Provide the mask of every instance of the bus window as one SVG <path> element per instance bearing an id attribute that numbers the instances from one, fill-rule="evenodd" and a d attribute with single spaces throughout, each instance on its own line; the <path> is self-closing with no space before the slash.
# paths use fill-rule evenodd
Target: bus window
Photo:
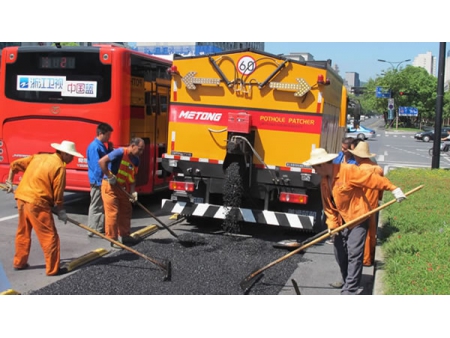
<path id="1" fill-rule="evenodd" d="M 102 64 L 97 52 L 90 53 L 75 51 L 65 51 L 49 53 L 48 51 L 23 51 L 17 55 L 16 63 L 6 63 L 5 78 L 5 96 L 10 99 L 19 101 L 45 103 L 93 103 L 108 101 L 111 97 L 111 66 Z M 71 81 L 69 85 L 63 88 L 63 83 Z"/>

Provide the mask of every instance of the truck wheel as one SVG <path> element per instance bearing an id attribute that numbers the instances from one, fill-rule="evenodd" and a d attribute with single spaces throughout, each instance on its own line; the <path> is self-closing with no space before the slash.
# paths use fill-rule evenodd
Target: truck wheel
<path id="1" fill-rule="evenodd" d="M 239 209 L 234 209 L 241 206 L 244 191 L 243 184 L 243 178 L 239 175 L 240 168 L 238 162 L 233 162 L 227 168 L 225 172 L 223 191 L 223 202 L 225 207 L 232 207 L 229 211 L 226 216 L 222 226 L 224 231 L 232 233 L 240 233 L 239 218 Z"/>

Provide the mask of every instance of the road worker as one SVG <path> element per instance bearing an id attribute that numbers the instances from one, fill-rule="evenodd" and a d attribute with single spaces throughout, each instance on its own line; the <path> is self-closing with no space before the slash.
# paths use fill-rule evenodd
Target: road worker
<path id="1" fill-rule="evenodd" d="M 113 144 L 109 141 L 112 133 L 113 129 L 108 123 L 100 123 L 97 127 L 96 136 L 92 142 L 89 145 L 86 152 L 88 167 L 88 175 L 90 186 L 90 195 L 91 199 L 88 216 L 88 226 L 98 232 L 103 234 L 105 233 L 104 218 L 104 208 L 101 193 L 101 185 L 103 178 L 103 174 L 98 162 L 100 159 L 113 150 Z M 93 237 L 93 232 L 89 232 L 87 236 Z M 108 147 L 104 146 L 108 143 Z"/>
<path id="2" fill-rule="evenodd" d="M 330 231 L 339 227 L 367 213 L 371 210 L 370 204 L 367 200 L 364 189 L 390 190 L 399 203 L 406 198 L 402 190 L 393 184 L 386 178 L 372 172 L 361 170 L 357 165 L 343 164 L 334 164 L 333 160 L 339 155 L 335 154 L 328 154 L 324 148 L 317 148 L 311 151 L 310 159 L 302 164 L 311 166 L 321 178 L 320 186 L 323 209 L 326 216 L 326 223 Z M 344 283 L 341 290 L 341 294 L 358 294 L 362 273 L 364 247 L 368 225 L 368 217 L 358 223 L 344 229 L 334 236 L 334 251 Z"/>
<path id="3" fill-rule="evenodd" d="M 354 142 L 355 138 L 351 137 L 344 137 L 341 142 L 341 151 L 339 152 L 337 157 L 333 160 L 333 163 L 339 164 L 341 163 L 356 164 L 356 162 L 354 158 L 350 152 L 349 151 L 350 148 L 352 143 Z M 340 288 L 343 286 L 343 282 L 335 282 L 337 283 L 333 283 L 330 285 L 336 288 Z M 330 239 L 325 242 L 328 244 L 333 244 L 334 242 L 334 237 L 331 237 Z"/>
<path id="4" fill-rule="evenodd" d="M 130 236 L 132 209 L 132 203 L 137 201 L 138 195 L 135 189 L 136 185 L 136 176 L 138 171 L 139 159 L 145 148 L 144 140 L 140 138 L 133 138 L 128 147 L 121 147 L 114 150 L 100 159 L 99 164 L 104 176 L 101 187 L 102 197 L 105 210 L 105 236 L 120 242 L 125 245 L 130 244 L 134 244 L 138 241 Z M 112 242 L 111 247 L 117 247 Z"/>
<path id="5" fill-rule="evenodd" d="M 364 141 L 360 141 L 354 148 L 349 150 L 353 155 L 359 167 L 363 170 L 375 173 L 383 177 L 383 169 L 372 161 L 371 159 L 377 155 L 370 153 L 368 143 Z M 363 266 L 371 266 L 374 264 L 375 250 L 377 239 L 377 219 L 378 221 L 377 213 L 370 215 L 364 251 Z M 382 199 L 383 191 L 364 188 L 365 194 L 370 204 L 371 210 L 376 209 L 379 205 L 379 201 Z"/>
<path id="6" fill-rule="evenodd" d="M 52 143 L 51 147 L 57 150 L 55 154 L 37 154 L 16 160 L 10 164 L 9 175 L 6 184 L 8 193 L 13 192 L 13 183 L 14 175 L 23 171 L 23 176 L 15 192 L 19 216 L 15 244 L 15 252 L 13 264 L 15 270 L 22 270 L 29 267 L 28 261 L 31 244 L 31 231 L 34 230 L 44 253 L 47 276 L 59 275 L 66 272 L 65 268 L 60 268 L 60 241 L 52 214 L 52 208 L 58 215 L 58 219 L 67 223 L 68 218 L 63 205 L 63 200 L 66 181 L 66 165 L 72 162 L 74 156 L 83 158 L 82 154 L 78 153 L 73 142 L 64 140 L 60 143 Z"/>

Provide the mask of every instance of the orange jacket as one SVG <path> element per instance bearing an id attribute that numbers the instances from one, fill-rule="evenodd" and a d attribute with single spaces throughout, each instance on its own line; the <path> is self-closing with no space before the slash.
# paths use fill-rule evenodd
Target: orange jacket
<path id="1" fill-rule="evenodd" d="M 15 192 L 15 199 L 19 199 L 26 202 L 44 207 L 51 208 L 55 206 L 62 207 L 63 203 L 63 199 L 66 181 L 66 171 L 65 164 L 59 155 L 55 153 L 53 154 L 39 154 L 19 159 L 11 163 L 10 167 L 15 173 L 20 171 L 24 172 L 23 176 Z"/>
<path id="2" fill-rule="evenodd" d="M 372 189 L 392 191 L 398 187 L 394 185 L 386 178 L 369 171 L 361 170 L 358 166 L 351 164 L 333 164 L 333 172 L 332 176 L 331 189 L 328 177 L 323 177 L 320 184 L 324 212 L 327 218 L 326 222 L 329 229 L 335 229 L 343 224 L 363 215 L 372 209 L 365 195 L 365 188 Z M 335 205 L 332 204 L 331 191 L 334 199 Z M 352 228 L 357 224 L 349 227 Z"/>
<path id="3" fill-rule="evenodd" d="M 385 175 L 384 174 L 382 168 L 369 159 L 361 159 L 361 162 L 357 165 L 361 168 L 360 169 L 373 172 L 381 176 Z M 365 193 L 367 198 L 368 199 L 371 206 L 371 210 L 378 207 L 378 201 L 382 199 L 382 197 L 383 191 L 370 189 L 365 189 Z"/>

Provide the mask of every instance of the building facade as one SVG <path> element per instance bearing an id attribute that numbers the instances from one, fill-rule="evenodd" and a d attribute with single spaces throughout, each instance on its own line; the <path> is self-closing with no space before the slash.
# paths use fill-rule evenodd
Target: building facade
<path id="1" fill-rule="evenodd" d="M 430 75 L 436 76 L 436 57 L 432 55 L 431 51 L 426 53 L 417 55 L 414 59 L 412 65 L 418 67 L 424 68 Z"/>
<path id="2" fill-rule="evenodd" d="M 360 87 L 360 84 L 359 73 L 355 72 L 347 72 L 346 71 L 344 80 L 344 84 L 346 87 L 348 92 L 351 92 L 351 87 Z"/>
<path id="3" fill-rule="evenodd" d="M 257 50 L 264 51 L 264 42 L 138 42 L 134 43 L 129 43 L 131 48 L 147 54 L 156 55 L 168 55 L 177 54 L 185 56 L 190 56 L 208 54 L 216 53 L 229 50 L 251 48 Z"/>
<path id="4" fill-rule="evenodd" d="M 289 54 L 284 54 L 283 57 L 294 60 L 299 61 L 314 61 L 314 58 L 312 54 L 305 52 L 292 52 Z"/>

